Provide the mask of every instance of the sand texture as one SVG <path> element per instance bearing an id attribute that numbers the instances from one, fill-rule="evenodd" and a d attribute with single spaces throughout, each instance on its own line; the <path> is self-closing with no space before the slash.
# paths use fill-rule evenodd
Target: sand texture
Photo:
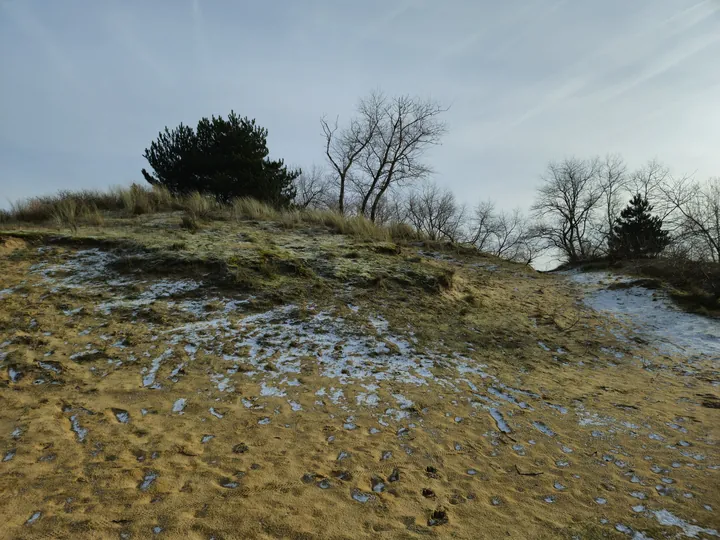
<path id="1" fill-rule="evenodd" d="M 335 235 L 263 229 L 231 230 L 222 224 L 193 235 L 183 232 L 143 247 L 137 230 L 122 233 L 134 246 L 95 240 L 4 237 L 0 255 L 0 538 L 489 538 L 712 538 L 720 535 L 720 407 L 717 358 L 662 348 L 628 321 L 593 311 L 581 302 L 582 289 L 566 277 L 541 275 L 527 268 L 475 255 L 443 252 L 420 246 L 383 247 Z"/>

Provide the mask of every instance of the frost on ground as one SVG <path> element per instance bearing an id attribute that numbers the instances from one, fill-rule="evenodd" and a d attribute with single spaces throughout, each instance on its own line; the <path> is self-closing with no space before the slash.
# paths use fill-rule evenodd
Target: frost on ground
<path id="1" fill-rule="evenodd" d="M 583 387 L 557 388 L 538 362 L 535 371 L 504 369 L 467 349 L 460 353 L 440 341 L 427 345 L 409 327 L 397 328 L 378 306 L 355 299 L 319 306 L 309 301 L 269 306 L 255 304 L 253 296 L 218 291 L 200 279 L 151 278 L 112 271 L 115 254 L 92 249 L 79 251 L 59 262 L 35 264 L 28 273 L 53 294 L 66 294 L 56 316 L 61 322 L 49 332 L 38 322 L 32 330 L 55 341 L 30 368 L 16 361 L 5 366 L 10 385 L 58 386 L 79 370 L 97 384 L 104 380 L 119 381 L 106 390 L 124 398 L 106 408 L 107 415 L 94 409 L 95 392 L 69 392 L 56 413 L 75 450 L 112 466 L 125 449 L 117 440 L 132 441 L 132 463 L 123 469 L 139 468 L 131 485 L 133 493 L 159 494 L 158 502 L 176 492 L 191 493 L 205 482 L 225 493 L 232 489 L 246 499 L 270 488 L 248 487 L 263 468 L 262 460 L 281 440 L 307 446 L 304 465 L 326 473 L 304 472 L 274 485 L 297 481 L 364 506 L 388 504 L 404 491 L 411 466 L 424 459 L 446 470 L 424 465 L 411 491 L 436 506 L 447 501 L 460 514 L 475 503 L 505 510 L 513 504 L 540 505 L 534 519 L 553 508 L 581 509 L 593 522 L 638 538 L 649 521 L 685 535 L 714 534 L 708 478 L 718 470 L 714 436 L 681 407 L 669 419 L 652 410 L 647 413 L 626 389 L 608 398 L 605 370 L 633 360 L 633 349 L 599 348 L 610 361 L 596 363 L 546 336 L 532 339 L 532 355 L 544 355 L 554 370 L 580 370 Z M 663 315 L 643 291 L 595 289 L 599 282 L 578 274 L 587 287 L 594 286 L 587 299 L 596 308 L 626 313 L 629 322 L 659 336 L 661 325 L 673 322 L 674 329 L 662 332 L 665 349 L 703 356 L 714 354 L 718 330 L 682 320 L 678 311 Z M 9 422 L 5 465 L 31 466 L 60 459 L 48 441 L 35 445 L 46 453 L 31 463 L 21 443 L 33 428 L 35 419 Z M 207 466 L 188 486 L 172 477 L 196 456 L 190 467 Z M 17 339 L 0 338 L 0 361 L 17 349 Z M 180 432 L 163 452 L 155 451 L 166 432 Z M 376 467 L 382 460 L 391 468 L 366 476 L 366 467 Z M 46 521 L 52 515 L 42 507 L 32 527 Z M 14 288 L 3 288 L 0 302 L 16 295 Z M 497 267 L 478 266 L 474 271 L 501 272 Z M 284 466 L 288 456 L 282 452 L 274 467 Z M 154 432 L 144 427 L 155 421 L 162 427 Z M 134 339 L 133 329 L 142 329 L 143 341 Z M 91 299 L 81 306 L 64 299 Z M 231 454 L 229 465 L 219 465 L 226 458 L 221 449 Z M 503 489 L 515 489 L 512 497 L 503 497 Z M 444 498 L 434 493 L 446 487 Z"/>
<path id="2" fill-rule="evenodd" d="M 599 311 L 609 313 L 628 323 L 640 333 L 651 337 L 655 346 L 670 354 L 680 354 L 690 357 L 702 355 L 713 358 L 720 358 L 720 323 L 716 320 L 680 310 L 662 291 L 652 290 L 637 286 L 626 288 L 608 289 L 607 285 L 633 282 L 631 277 L 618 277 L 608 272 L 567 272 L 572 281 L 582 286 L 586 293 L 584 299 L 589 306 Z"/>

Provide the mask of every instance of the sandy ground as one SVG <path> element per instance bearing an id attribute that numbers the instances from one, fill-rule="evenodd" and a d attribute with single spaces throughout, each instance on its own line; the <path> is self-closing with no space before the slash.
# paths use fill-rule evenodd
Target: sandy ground
<path id="1" fill-rule="evenodd" d="M 253 294 L 214 288 L 200 276 L 151 276 L 116 272 L 116 254 L 98 249 L 31 245 L 12 239 L 3 242 L 0 262 L 0 537 L 5 538 L 571 538 L 713 538 L 720 527 L 720 436 L 717 359 L 671 354 L 626 324 L 582 307 L 577 289 L 564 278 L 545 276 L 528 278 L 507 265 L 459 263 L 454 286 L 433 299 L 411 291 L 403 298 L 394 290 L 367 291 L 347 286 L 288 302 L 266 303 Z M 459 310 L 459 289 L 476 291 L 477 305 Z M 441 256 L 425 253 L 428 265 Z"/>

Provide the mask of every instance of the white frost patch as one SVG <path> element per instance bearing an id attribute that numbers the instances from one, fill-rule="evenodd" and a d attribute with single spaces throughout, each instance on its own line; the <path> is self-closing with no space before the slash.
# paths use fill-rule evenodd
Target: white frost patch
<path id="1" fill-rule="evenodd" d="M 655 291 L 635 286 L 624 289 L 610 290 L 604 287 L 606 283 L 629 282 L 633 280 L 628 277 L 619 278 L 609 272 L 574 272 L 565 274 L 586 290 L 584 301 L 592 308 L 609 313 L 632 324 L 641 332 L 653 336 L 652 342 L 658 345 L 661 351 L 689 356 L 706 355 L 715 358 L 720 357 L 720 327 L 714 319 L 680 311 L 662 291 Z"/>
<path id="2" fill-rule="evenodd" d="M 0 290 L 0 299 L 2 299 L 6 296 L 9 296 L 11 293 L 12 295 L 13 289 L 11 288 L 7 288 Z"/>
<path id="3" fill-rule="evenodd" d="M 344 400 L 344 394 L 342 389 L 339 389 L 331 388 L 329 396 L 330 396 L 330 401 L 334 404 L 338 405 L 343 398 Z"/>
<path id="4" fill-rule="evenodd" d="M 215 373 L 210 376 L 211 381 L 215 384 L 218 391 L 223 392 L 230 392 L 234 391 L 234 387 L 232 386 L 229 378 L 221 374 Z"/>
<path id="5" fill-rule="evenodd" d="M 184 409 L 185 409 L 187 401 L 185 398 L 180 398 L 175 401 L 175 402 L 173 406 L 172 411 L 176 413 L 182 414 Z"/>
<path id="6" fill-rule="evenodd" d="M 295 412 L 303 410 L 302 405 L 294 401 L 290 400 L 288 400 L 288 402 L 293 412 L 294 411 Z"/>
<path id="7" fill-rule="evenodd" d="M 685 536 L 692 538 L 697 538 L 700 533 L 716 537 L 720 536 L 716 529 L 709 529 L 694 525 L 692 525 L 674 515 L 670 512 L 664 509 L 652 512 L 660 524 L 666 526 L 675 526 L 681 528 Z"/>
<path id="8" fill-rule="evenodd" d="M 83 351 L 76 353 L 72 354 L 69 358 L 74 361 L 81 361 L 84 357 L 98 354 L 100 352 L 96 349 L 90 349 L 92 350 Z"/>
<path id="9" fill-rule="evenodd" d="M 239 321 L 241 340 L 236 342 L 236 348 L 246 348 L 248 352 L 247 359 L 253 366 L 260 368 L 271 361 L 275 369 L 269 376 L 300 372 L 300 358 L 308 357 L 315 358 L 322 376 L 338 379 L 343 385 L 359 379 L 391 380 L 412 385 L 424 385 L 434 377 L 430 369 L 435 365 L 435 359 L 428 355 L 415 352 L 407 341 L 396 336 L 384 335 L 373 336 L 360 333 L 341 319 L 322 312 L 304 320 L 294 316 L 298 310 L 297 306 L 289 305 L 266 312 L 249 316 Z M 385 331 L 386 320 L 373 319 L 377 333 Z M 398 351 L 390 351 L 384 341 L 396 345 Z"/>
<path id="10" fill-rule="evenodd" d="M 488 408 L 487 409 L 492 417 L 495 421 L 499 430 L 505 433 L 511 433 L 512 431 L 502 415 L 498 409 L 494 408 Z"/>
<path id="11" fill-rule="evenodd" d="M 363 404 L 369 407 L 376 407 L 379 403 L 379 396 L 375 393 L 379 388 L 379 386 L 375 384 L 362 384 L 363 388 L 367 391 L 367 393 L 363 392 L 359 393 L 356 397 L 356 402 L 358 406 L 363 405 Z"/>
<path id="12" fill-rule="evenodd" d="M 268 386 L 263 382 L 261 385 L 261 390 L 260 395 L 266 397 L 271 397 L 269 396 L 278 397 L 282 397 L 286 396 L 286 393 L 278 388 L 270 386 Z"/>
<path id="13" fill-rule="evenodd" d="M 128 308 L 138 308 L 147 305 L 153 304 L 156 300 L 190 292 L 199 288 L 202 284 L 193 280 L 178 280 L 162 279 L 154 282 L 136 298 L 132 299 L 119 299 L 112 301 L 99 304 L 95 309 L 107 315 L 114 309 L 121 307 Z M 121 285 L 128 285 L 124 281 Z"/>
<path id="14" fill-rule="evenodd" d="M 42 512 L 38 511 L 36 511 L 26 520 L 25 524 L 27 525 L 31 525 L 37 521 L 42 516 Z"/>
<path id="15" fill-rule="evenodd" d="M 108 274 L 107 265 L 116 257 L 109 253 L 96 249 L 80 250 L 70 259 L 59 265 L 50 265 L 43 263 L 31 266 L 32 272 L 41 274 L 46 281 L 55 285 L 53 290 L 86 288 L 89 281 L 106 278 Z M 62 279 L 57 279 L 53 276 L 57 273 L 63 273 Z"/>
<path id="16" fill-rule="evenodd" d="M 518 406 L 523 409 L 532 410 L 534 409 L 524 402 L 518 402 L 515 398 L 492 387 L 487 388 L 488 393 L 497 398 L 501 399 Z"/>
<path id="17" fill-rule="evenodd" d="M 360 406 L 364 405 L 370 407 L 377 407 L 379 403 L 379 397 L 377 394 L 359 393 L 356 397 L 356 405 Z"/>
<path id="18" fill-rule="evenodd" d="M 87 429 L 81 427 L 77 415 L 73 415 L 70 419 L 71 425 L 71 429 L 74 431 L 79 442 L 83 443 L 87 435 L 88 431 Z"/>
<path id="19" fill-rule="evenodd" d="M 155 383 L 155 378 L 163 360 L 165 360 L 171 357 L 173 353 L 173 349 L 167 349 L 166 351 L 152 361 L 150 369 L 143 378 L 143 386 L 146 387 L 157 388 L 161 387 Z"/>
<path id="20" fill-rule="evenodd" d="M 393 396 L 401 409 L 406 409 L 410 408 L 414 405 L 413 401 L 410 400 L 404 396 L 400 394 L 393 394 Z"/>

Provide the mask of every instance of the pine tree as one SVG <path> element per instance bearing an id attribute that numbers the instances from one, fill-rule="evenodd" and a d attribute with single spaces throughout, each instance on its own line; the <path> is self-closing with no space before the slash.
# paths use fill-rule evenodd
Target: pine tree
<path id="1" fill-rule="evenodd" d="M 154 171 L 151 176 L 144 168 L 141 173 L 150 184 L 166 186 L 172 193 L 185 194 L 196 191 L 213 195 L 219 200 L 226 202 L 235 197 L 250 197 L 279 206 L 286 206 L 291 203 L 295 195 L 293 181 L 302 171 L 289 171 L 282 160 L 269 160 L 267 144 L 267 130 L 257 125 L 254 120 L 238 117 L 232 110 L 226 119 L 220 117 L 203 118 L 198 122 L 196 130 L 182 124 L 173 130 L 165 129 L 143 154 Z"/>
<path id="2" fill-rule="evenodd" d="M 630 201 L 629 205 L 622 211 L 614 226 L 609 238 L 608 244 L 610 255 L 615 258 L 639 258 L 656 256 L 666 248 L 670 241 L 669 232 L 662 229 L 663 221 L 658 217 L 651 214 L 653 208 L 646 199 L 637 193 Z"/>

